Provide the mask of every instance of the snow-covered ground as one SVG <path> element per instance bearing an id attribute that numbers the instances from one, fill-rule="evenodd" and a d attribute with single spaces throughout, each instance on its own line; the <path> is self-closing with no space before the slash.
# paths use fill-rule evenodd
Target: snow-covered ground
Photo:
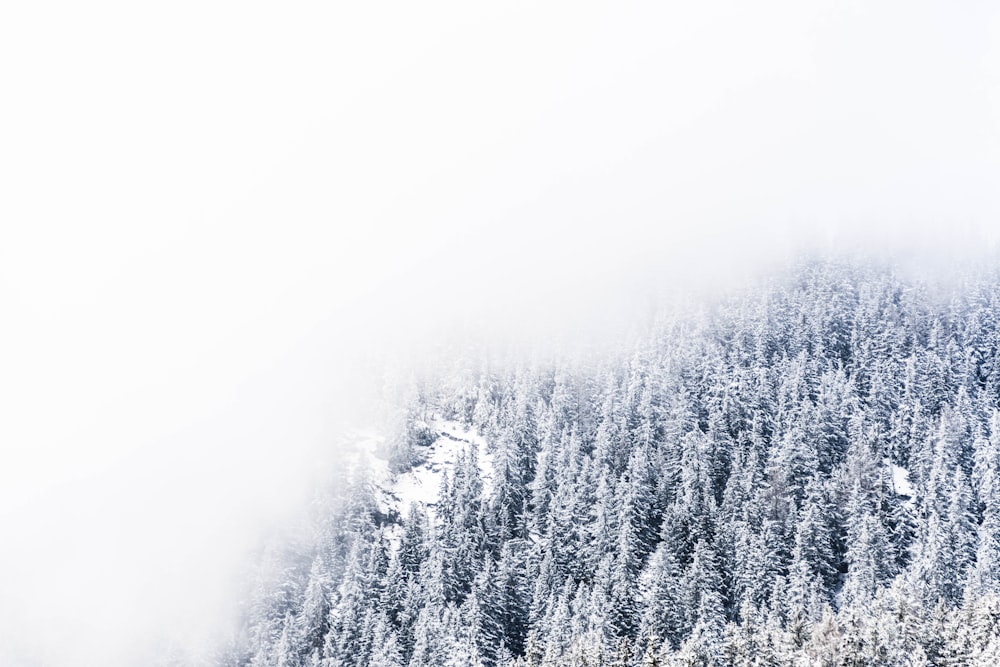
<path id="1" fill-rule="evenodd" d="M 421 503 L 432 510 L 438 498 L 442 477 L 446 471 L 452 471 L 461 453 L 469 453 L 474 444 L 477 448 L 477 457 L 485 491 L 489 491 L 492 480 L 492 461 L 486 450 L 485 440 L 473 431 L 456 422 L 440 420 L 432 420 L 428 425 L 438 436 L 434 442 L 424 449 L 422 462 L 411 470 L 396 477 L 386 490 L 386 495 L 393 500 L 401 515 L 405 515 L 412 503 Z"/>
<path id="2" fill-rule="evenodd" d="M 445 473 L 451 474 L 461 453 L 468 455 L 474 445 L 477 449 L 477 457 L 485 492 L 489 493 L 492 481 L 492 461 L 486 447 L 486 440 L 473 430 L 458 422 L 434 418 L 428 422 L 428 427 L 438 436 L 429 446 L 416 448 L 421 461 L 406 473 L 392 474 L 382 451 L 385 436 L 371 431 L 355 431 L 349 436 L 346 448 L 348 465 L 353 469 L 352 480 L 357 475 L 365 475 L 371 480 L 379 511 L 388 516 L 405 517 L 413 503 L 420 503 L 432 514 L 438 499 L 442 479 Z"/>
<path id="3" fill-rule="evenodd" d="M 915 502 L 915 494 L 909 479 L 909 471 L 904 468 L 891 463 L 893 486 L 894 490 L 897 495 L 908 497 L 904 505 L 911 508 Z"/>

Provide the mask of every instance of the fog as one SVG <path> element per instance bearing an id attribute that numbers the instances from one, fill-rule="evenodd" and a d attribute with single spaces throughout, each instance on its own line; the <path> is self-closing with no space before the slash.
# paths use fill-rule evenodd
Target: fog
<path id="1" fill-rule="evenodd" d="M 1000 229 L 1000 15 L 991 3 L 836 2 L 738 3 L 297 3 L 175 2 L 159 5 L 101 2 L 12 3 L 0 11 L 0 445 L 0 663 L 16 665 L 139 664 L 165 640 L 201 648 L 230 620 L 239 565 L 265 532 L 296 510 L 322 467 L 338 460 L 331 443 L 338 423 L 356 418 L 360 359 L 393 352 L 399 358 L 459 329 L 515 344 L 551 345 L 588 336 L 609 336 L 661 290 L 695 294 L 736 285 L 808 248 L 862 247 L 930 260 L 991 248 Z"/>

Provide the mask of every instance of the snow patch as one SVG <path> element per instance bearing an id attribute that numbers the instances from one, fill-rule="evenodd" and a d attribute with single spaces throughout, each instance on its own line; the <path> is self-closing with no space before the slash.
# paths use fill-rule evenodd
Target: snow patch
<path id="1" fill-rule="evenodd" d="M 388 462 L 384 457 L 385 436 L 365 429 L 352 431 L 345 439 L 344 460 L 350 481 L 366 480 L 371 483 L 378 511 L 386 517 L 405 517 L 414 503 L 420 503 L 432 513 L 438 499 L 444 473 L 451 475 L 460 455 L 468 455 L 475 445 L 484 491 L 488 496 L 492 489 L 493 472 L 492 457 L 488 452 L 485 438 L 459 422 L 434 418 L 428 421 L 428 426 L 437 436 L 430 445 L 418 448 L 422 460 L 407 472 L 395 475 L 390 472 Z"/>
<path id="2" fill-rule="evenodd" d="M 906 497 L 907 499 L 904 503 L 905 506 L 912 507 L 915 502 L 915 494 L 909 479 L 909 471 L 902 467 L 894 464 L 890 464 L 886 461 L 887 464 L 891 466 L 893 487 L 894 491 L 897 495 Z"/>
<path id="3" fill-rule="evenodd" d="M 477 447 L 477 457 L 485 493 L 489 494 L 493 477 L 491 456 L 487 453 L 485 439 L 474 431 L 455 421 L 432 419 L 428 426 L 439 436 L 425 449 L 423 461 L 410 470 L 397 476 L 388 489 L 389 495 L 395 499 L 395 509 L 404 517 L 413 503 L 419 503 L 432 510 L 437 501 L 445 472 L 451 474 L 460 455 L 470 453 L 473 446 Z"/>

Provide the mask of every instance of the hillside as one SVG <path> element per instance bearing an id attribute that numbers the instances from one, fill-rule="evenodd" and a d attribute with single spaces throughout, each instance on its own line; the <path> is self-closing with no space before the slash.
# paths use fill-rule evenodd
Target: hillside
<path id="1" fill-rule="evenodd" d="M 244 665 L 368 665 L 373 667 L 463 665 L 1000 665 L 1000 281 L 994 274 L 957 279 L 945 288 L 862 263 L 826 261 L 809 264 L 697 311 L 664 314 L 634 342 L 583 360 L 464 359 L 414 378 L 378 434 L 354 437 L 355 464 L 323 509 L 309 540 L 270 551 L 271 578 L 262 581 L 246 605 L 243 631 L 227 652 L 226 663 Z"/>

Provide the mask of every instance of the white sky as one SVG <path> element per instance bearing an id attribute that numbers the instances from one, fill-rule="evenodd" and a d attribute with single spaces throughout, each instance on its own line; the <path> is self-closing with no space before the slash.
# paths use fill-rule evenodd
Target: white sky
<path id="1" fill-rule="evenodd" d="M 227 575 L 262 527 L 293 507 L 324 448 L 347 386 L 342 368 L 358 355 L 466 318 L 509 335 L 545 335 L 596 326 L 645 283 L 726 284 L 764 260 L 780 258 L 804 242 L 965 247 L 996 241 L 1000 222 L 1000 18 L 988 2 L 424 3 L 102 2 L 5 2 L 0 19 L 0 663 L 31 655 L 43 664 L 121 664 L 159 632 L 186 634 L 212 625 L 230 591 Z"/>

